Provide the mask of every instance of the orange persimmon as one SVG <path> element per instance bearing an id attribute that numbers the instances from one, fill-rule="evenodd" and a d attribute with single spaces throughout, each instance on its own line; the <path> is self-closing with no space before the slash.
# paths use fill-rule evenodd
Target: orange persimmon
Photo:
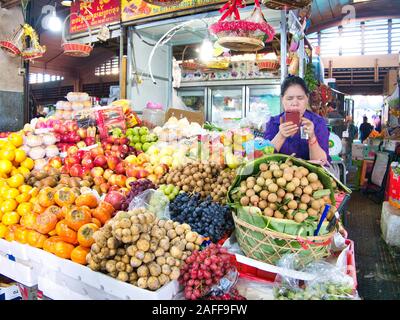
<path id="1" fill-rule="evenodd" d="M 38 248 L 43 248 L 44 241 L 48 238 L 47 236 L 40 233 L 36 231 L 32 230 L 28 230 L 27 233 L 27 242 L 30 246 Z"/>
<path id="2" fill-rule="evenodd" d="M 80 227 L 78 231 L 78 241 L 81 246 L 90 248 L 89 247 L 96 241 L 93 239 L 93 235 L 99 228 L 96 224 L 92 223 L 88 223 Z"/>
<path id="3" fill-rule="evenodd" d="M 75 193 L 69 188 L 65 187 L 56 191 L 55 196 L 54 194 L 54 199 L 57 205 L 58 205 L 61 207 L 68 205 L 72 205 L 75 201 L 76 197 Z"/>
<path id="4" fill-rule="evenodd" d="M 47 234 L 53 230 L 56 226 L 58 220 L 56 215 L 52 213 L 48 212 L 43 212 L 36 217 L 36 222 L 34 227 L 34 231 L 35 230 L 43 234 Z"/>
<path id="5" fill-rule="evenodd" d="M 75 203 L 78 206 L 87 206 L 90 208 L 96 208 L 98 204 L 98 202 L 96 196 L 90 193 L 86 194 L 82 194 L 76 198 Z"/>
<path id="6" fill-rule="evenodd" d="M 57 235 L 61 237 L 63 240 L 64 241 L 72 244 L 76 244 L 78 243 L 77 238 L 77 232 L 72 229 L 69 227 L 68 226 L 65 219 L 60 221 L 59 221 L 56 226 L 56 231 Z"/>
<path id="7" fill-rule="evenodd" d="M 83 207 L 77 207 L 70 209 L 72 210 L 67 211 L 65 219 L 68 226 L 74 230 L 78 232 L 79 228 L 85 224 L 90 223 L 92 218 L 90 209 L 85 206 L 81 206 Z"/>
<path id="8" fill-rule="evenodd" d="M 71 244 L 63 241 L 55 241 L 53 248 L 53 253 L 57 256 L 65 259 L 69 259 L 71 258 L 71 254 L 74 248 L 75 248 L 74 245 Z"/>
<path id="9" fill-rule="evenodd" d="M 104 201 L 102 201 L 97 208 L 93 209 L 92 213 L 95 218 L 99 220 L 102 224 L 103 225 L 109 220 L 110 220 L 115 210 L 113 206 L 109 203 Z"/>
<path id="10" fill-rule="evenodd" d="M 90 251 L 90 249 L 82 246 L 78 246 L 74 248 L 71 253 L 71 259 L 72 261 L 80 264 L 85 265 L 87 264 L 86 257 L 87 255 Z"/>
<path id="11" fill-rule="evenodd" d="M 40 191 L 38 195 L 38 201 L 41 206 L 46 208 L 51 206 L 54 205 L 55 202 L 54 197 L 55 193 L 54 189 L 49 187 L 46 187 Z"/>

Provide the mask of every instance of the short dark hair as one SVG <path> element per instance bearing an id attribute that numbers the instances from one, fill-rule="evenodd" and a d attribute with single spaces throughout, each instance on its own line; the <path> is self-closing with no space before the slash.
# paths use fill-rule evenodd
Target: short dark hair
<path id="1" fill-rule="evenodd" d="M 305 82 L 301 77 L 295 76 L 288 76 L 283 82 L 281 86 L 281 96 L 283 97 L 288 89 L 292 86 L 297 85 L 301 86 L 307 96 L 310 93 L 306 83 Z"/>

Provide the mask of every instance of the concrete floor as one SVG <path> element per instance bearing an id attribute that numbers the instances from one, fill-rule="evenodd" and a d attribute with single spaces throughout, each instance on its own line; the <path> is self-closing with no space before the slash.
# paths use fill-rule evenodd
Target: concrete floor
<path id="1" fill-rule="evenodd" d="M 349 234 L 349 238 L 355 242 L 355 248 L 358 288 L 358 292 L 361 298 L 367 300 L 400 300 L 400 248 L 389 247 L 381 237 L 380 220 L 382 204 L 375 203 L 358 192 L 354 192 L 351 196 L 348 211 L 345 221 L 345 226 Z"/>

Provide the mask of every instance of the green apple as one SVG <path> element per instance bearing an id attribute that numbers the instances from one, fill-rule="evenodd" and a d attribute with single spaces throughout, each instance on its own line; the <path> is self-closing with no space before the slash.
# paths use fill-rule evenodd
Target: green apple
<path id="1" fill-rule="evenodd" d="M 149 141 L 147 142 L 154 142 L 158 140 L 158 138 L 156 134 L 153 133 L 148 135 L 148 139 Z"/>
<path id="2" fill-rule="evenodd" d="M 149 133 L 149 129 L 146 127 L 142 127 L 139 129 L 139 133 L 142 137 L 144 135 L 148 135 Z"/>
<path id="3" fill-rule="evenodd" d="M 140 132 L 140 127 L 134 127 L 133 130 L 134 135 L 140 135 L 139 130 Z"/>
<path id="4" fill-rule="evenodd" d="M 126 135 L 129 136 L 133 136 L 134 134 L 134 128 L 128 128 L 126 131 Z"/>
<path id="5" fill-rule="evenodd" d="M 131 141 L 134 143 L 136 143 L 140 142 L 140 136 L 136 135 L 133 136 Z"/>
<path id="6" fill-rule="evenodd" d="M 145 153 L 150 147 L 150 144 L 148 142 L 144 142 L 146 143 L 143 143 L 142 148 Z"/>
<path id="7" fill-rule="evenodd" d="M 149 136 L 146 135 L 142 135 L 140 138 L 140 142 L 143 143 L 149 142 L 147 140 L 147 138 Z"/>
<path id="8" fill-rule="evenodd" d="M 163 184 L 164 185 L 160 185 L 159 188 L 160 190 L 164 192 L 165 188 L 166 190 L 167 185 Z"/>
<path id="9" fill-rule="evenodd" d="M 142 150 L 142 144 L 139 142 L 135 144 L 135 149 L 140 150 Z"/>

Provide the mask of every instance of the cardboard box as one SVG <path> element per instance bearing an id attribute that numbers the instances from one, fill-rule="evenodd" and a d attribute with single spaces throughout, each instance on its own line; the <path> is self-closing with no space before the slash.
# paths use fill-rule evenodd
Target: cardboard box
<path id="1" fill-rule="evenodd" d="M 352 147 L 352 160 L 363 160 L 364 158 L 364 151 L 366 147 L 366 145 L 362 144 L 353 144 Z"/>
<path id="2" fill-rule="evenodd" d="M 182 110 L 181 109 L 169 108 L 165 116 L 165 121 L 167 121 L 170 117 L 175 116 L 178 120 L 182 118 L 186 118 L 190 122 L 196 122 L 200 124 L 201 125 L 203 125 L 205 121 L 205 117 L 203 112 L 197 112 Z"/>

